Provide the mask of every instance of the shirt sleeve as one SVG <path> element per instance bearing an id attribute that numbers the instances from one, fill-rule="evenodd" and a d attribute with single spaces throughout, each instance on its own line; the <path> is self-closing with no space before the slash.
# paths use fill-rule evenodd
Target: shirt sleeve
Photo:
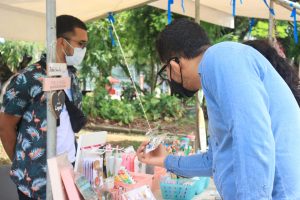
<path id="1" fill-rule="evenodd" d="M 212 155 L 211 148 L 209 148 L 209 149 L 206 153 L 193 155 L 191 156 L 177 156 L 169 155 L 165 160 L 165 168 L 169 171 L 180 176 L 187 177 L 191 177 L 208 176 L 206 177 L 212 176 Z"/>
<path id="2" fill-rule="evenodd" d="M 3 97 L 3 102 L 2 109 L 1 109 L 4 113 L 16 116 L 21 116 L 24 114 L 26 107 L 30 101 L 31 99 L 29 92 L 28 81 L 28 79 L 26 75 L 22 73 L 12 78 L 9 84 Z"/>
<path id="3" fill-rule="evenodd" d="M 275 144 L 271 126 L 271 121 L 269 111 L 269 106 L 268 95 L 263 83 L 264 75 L 267 67 L 271 67 L 268 61 L 261 55 L 257 52 L 251 49 L 242 51 L 233 48 L 230 52 L 221 49 L 221 52 L 208 53 L 205 57 L 200 67 L 202 84 L 210 98 L 217 104 L 220 112 L 232 139 L 233 163 L 234 176 L 237 191 L 235 199 L 241 199 L 245 200 L 256 199 L 271 199 L 275 170 Z M 246 55 L 240 57 L 241 53 Z"/>

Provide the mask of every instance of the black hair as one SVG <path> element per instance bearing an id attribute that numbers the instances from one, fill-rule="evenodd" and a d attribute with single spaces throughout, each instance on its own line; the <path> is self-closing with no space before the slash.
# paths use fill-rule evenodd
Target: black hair
<path id="1" fill-rule="evenodd" d="M 288 63 L 288 61 L 279 55 L 274 47 L 271 46 L 268 41 L 264 40 L 252 40 L 254 41 L 248 41 L 243 43 L 250 46 L 251 46 L 261 53 L 272 65 L 279 74 L 284 80 L 290 88 L 299 106 L 300 106 L 300 80 L 298 76 L 298 74 L 294 67 Z"/>
<path id="2" fill-rule="evenodd" d="M 169 25 L 167 25 L 165 29 L 160 33 L 156 42 L 156 46 L 159 56 L 160 60 L 165 63 L 172 57 L 176 56 L 179 57 L 183 57 L 189 59 L 194 58 L 202 53 L 204 51 L 200 48 L 210 45 L 209 39 L 206 33 L 202 27 L 198 24 L 188 19 L 179 19 L 174 21 Z"/>
<path id="3" fill-rule="evenodd" d="M 56 20 L 57 38 L 61 37 L 65 37 L 65 34 L 70 32 L 74 32 L 75 27 L 76 28 L 79 28 L 85 30 L 87 30 L 87 28 L 84 22 L 77 18 L 73 16 L 67 15 L 61 15 L 56 18 Z"/>

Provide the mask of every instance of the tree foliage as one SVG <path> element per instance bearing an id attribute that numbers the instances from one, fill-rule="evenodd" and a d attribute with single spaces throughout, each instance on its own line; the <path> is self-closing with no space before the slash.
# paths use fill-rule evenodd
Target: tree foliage
<path id="1" fill-rule="evenodd" d="M 37 43 L 20 41 L 5 41 L 4 43 L 0 43 L 0 53 L 2 56 L 3 62 L 7 64 L 13 72 L 17 71 L 19 64 L 22 60 L 22 59 L 25 54 L 28 55 L 32 56 L 34 61 L 39 58 L 40 54 L 41 56 L 41 52 L 44 48 L 43 45 Z"/>

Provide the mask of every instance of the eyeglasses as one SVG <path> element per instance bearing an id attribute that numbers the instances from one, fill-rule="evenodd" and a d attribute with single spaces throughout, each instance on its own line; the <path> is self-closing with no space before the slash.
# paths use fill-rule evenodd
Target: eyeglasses
<path id="1" fill-rule="evenodd" d="M 84 48 L 87 46 L 88 42 L 86 41 L 82 41 L 84 40 L 79 41 L 67 38 L 64 38 L 68 41 L 71 41 L 76 42 L 79 46 L 79 47 L 83 49 Z"/>
<path id="2" fill-rule="evenodd" d="M 170 64 L 171 61 L 175 61 L 178 65 L 179 63 L 179 58 L 177 57 L 173 57 L 169 59 L 166 64 L 162 66 L 162 67 L 157 74 L 162 80 L 168 80 L 168 75 L 167 77 L 166 69 Z"/>

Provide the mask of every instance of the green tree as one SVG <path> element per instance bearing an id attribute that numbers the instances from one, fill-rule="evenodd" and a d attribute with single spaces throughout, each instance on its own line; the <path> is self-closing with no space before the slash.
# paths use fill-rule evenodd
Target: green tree
<path id="1" fill-rule="evenodd" d="M 167 22 L 167 17 L 166 12 L 149 6 L 146 6 L 141 8 L 131 10 L 123 13 L 120 17 L 124 23 L 120 29 L 123 33 L 123 37 L 127 40 L 123 42 L 126 46 L 126 52 L 131 64 L 135 66 L 138 72 L 144 71 L 146 75 L 146 80 L 150 85 L 152 91 L 154 91 L 157 82 L 157 78 L 156 74 L 159 67 L 160 63 L 156 50 L 155 43 L 157 37 L 161 30 L 166 26 Z"/>
<path id="2" fill-rule="evenodd" d="M 102 19 L 91 22 L 86 25 L 88 26 L 89 42 L 87 48 L 88 49 L 83 63 L 82 65 L 81 74 L 82 77 L 88 77 L 95 78 L 103 83 L 104 78 L 110 75 L 112 67 L 115 66 L 120 65 L 122 62 L 121 54 L 119 52 L 119 48 L 113 47 L 109 33 L 109 28 L 110 24 L 106 19 Z M 96 72 L 92 69 L 96 69 L 97 73 Z"/>
<path id="3" fill-rule="evenodd" d="M 17 71 L 19 64 L 22 61 L 23 55 L 27 54 L 28 55 L 33 57 L 33 61 L 37 60 L 41 54 L 41 52 L 44 48 L 42 44 L 35 43 L 31 42 L 19 41 L 10 41 L 8 40 L 1 44 L 0 42 L 0 53 L 2 56 L 3 62 L 7 64 L 13 72 Z"/>

